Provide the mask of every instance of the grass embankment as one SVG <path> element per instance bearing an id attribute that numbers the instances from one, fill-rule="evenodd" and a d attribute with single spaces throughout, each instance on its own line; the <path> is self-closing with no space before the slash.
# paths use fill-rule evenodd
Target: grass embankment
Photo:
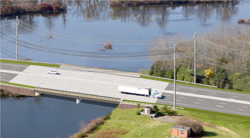
<path id="1" fill-rule="evenodd" d="M 178 110 L 179 114 L 195 118 L 205 123 L 215 125 L 219 127 L 221 132 L 223 130 L 227 133 L 231 135 L 231 137 L 236 138 L 236 137 L 245 138 L 249 138 L 250 136 L 250 117 L 234 115 L 228 114 L 202 110 L 196 109 L 185 108 L 185 109 Z"/>
<path id="2" fill-rule="evenodd" d="M 52 13 L 59 12 L 63 12 L 67 10 L 67 5 L 60 2 L 54 2 L 50 3 L 46 2 L 38 3 L 30 3 L 26 1 L 27 2 L 21 1 L 17 1 L 7 0 L 9 1 L 2 2 L 2 4 L 0 7 L 1 12 L 0 15 L 3 16 L 9 16 L 22 14 L 31 13 L 48 13 L 48 12 Z"/>
<path id="3" fill-rule="evenodd" d="M 2 81 L 0 81 L 0 83 L 7 84 L 11 85 L 24 87 L 31 88 L 36 88 L 33 86 L 26 85 L 14 83 Z"/>
<path id="4" fill-rule="evenodd" d="M 59 64 L 55 64 L 43 63 L 36 62 L 22 61 L 12 60 L 0 59 L 0 62 L 7 63 L 19 64 L 30 65 L 44 66 L 49 67 L 54 67 L 58 68 L 61 66 Z"/>
<path id="5" fill-rule="evenodd" d="M 180 82 L 176 82 L 176 84 L 191 86 L 203 88 L 205 88 L 217 90 L 228 92 L 232 92 L 246 94 L 250 94 L 250 92 L 241 91 L 233 90 L 223 89 L 211 87 L 204 86 L 192 84 Z M 166 82 L 173 83 L 174 83 L 173 81 L 169 80 L 162 79 L 158 78 L 150 77 L 141 75 L 140 78 L 153 80 Z"/>
<path id="6" fill-rule="evenodd" d="M 115 108 L 112 113 L 109 120 L 108 120 L 102 125 L 93 133 L 88 136 L 93 137 L 100 135 L 99 134 L 109 130 L 123 130 L 126 132 L 123 134 L 117 134 L 112 137 L 132 137 L 130 138 L 139 137 L 150 138 L 155 137 L 160 138 L 171 137 L 171 128 L 173 125 L 173 123 L 167 122 L 157 121 L 149 117 L 140 115 L 136 115 L 136 111 L 139 109 L 129 109 L 123 110 Z M 179 113 L 189 117 L 195 118 L 206 123 L 210 123 L 215 125 L 219 125 L 226 130 L 214 128 L 211 124 L 211 126 L 204 126 L 205 135 L 204 137 L 222 138 L 226 137 L 229 138 L 233 138 L 238 134 L 239 135 L 243 137 L 250 137 L 250 126 L 249 124 L 250 118 L 245 117 L 241 118 L 240 116 L 235 116 L 224 114 L 217 114 L 213 112 L 204 112 L 197 110 L 190 111 L 185 109 L 183 110 L 178 110 Z M 228 132 L 227 128 L 230 131 L 235 131 L 230 133 Z M 238 133 L 234 135 L 230 134 L 235 132 Z"/>

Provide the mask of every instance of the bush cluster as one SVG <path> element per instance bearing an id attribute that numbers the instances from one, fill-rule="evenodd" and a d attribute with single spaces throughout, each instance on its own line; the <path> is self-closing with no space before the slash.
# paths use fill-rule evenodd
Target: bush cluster
<path id="1" fill-rule="evenodd" d="M 160 107 L 162 108 L 160 110 L 157 105 L 154 105 L 152 111 L 156 113 L 157 113 L 158 116 L 162 116 L 166 115 L 173 116 L 178 115 L 178 112 L 174 110 L 173 111 L 170 107 L 169 109 L 167 106 Z"/>
<path id="2" fill-rule="evenodd" d="M 212 70 L 214 73 L 213 77 L 209 78 L 205 76 L 205 70 L 199 69 L 198 67 L 197 72 L 197 83 L 201 83 L 209 85 L 214 85 L 218 87 L 218 88 L 229 89 L 233 89 L 241 91 L 250 91 L 250 71 L 243 73 L 233 73 L 219 67 L 216 68 Z M 173 69 L 169 69 L 167 70 L 162 67 L 163 65 L 164 67 L 164 62 L 156 62 L 156 63 L 152 65 L 149 75 L 157 76 L 162 77 L 169 78 L 173 79 Z M 177 75 L 177 80 L 187 81 L 189 82 L 193 82 L 193 70 L 186 67 L 182 65 L 181 65 L 176 68 Z"/>
<path id="3" fill-rule="evenodd" d="M 190 127 L 192 131 L 192 135 L 199 136 L 203 135 L 203 127 L 198 121 L 190 120 L 180 120 L 182 121 L 178 121 L 176 124 L 188 127 Z"/>

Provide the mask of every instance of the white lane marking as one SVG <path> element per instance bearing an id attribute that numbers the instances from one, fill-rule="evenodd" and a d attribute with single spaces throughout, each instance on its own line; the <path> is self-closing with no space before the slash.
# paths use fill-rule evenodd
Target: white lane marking
<path id="1" fill-rule="evenodd" d="M 241 106 L 244 108 L 248 108 L 248 106 Z"/>
<path id="2" fill-rule="evenodd" d="M 226 105 L 227 103 L 220 102 L 220 104 Z"/>
<path id="3" fill-rule="evenodd" d="M 193 102 L 196 104 L 202 104 L 199 102 Z"/>
<path id="4" fill-rule="evenodd" d="M 250 98 L 250 95 L 245 94 L 241 94 L 232 92 L 226 92 L 222 90 L 215 90 L 203 89 L 197 88 L 193 88 L 182 86 L 178 86 L 179 88 L 183 88 L 194 89 L 202 91 L 206 91 L 211 92 L 221 93 L 234 95 L 245 96 L 249 96 Z M 220 92 L 218 92 L 218 91 L 219 91 Z"/>
<path id="5" fill-rule="evenodd" d="M 246 111 L 243 109 L 238 109 L 238 110 L 242 111 Z"/>
<path id="6" fill-rule="evenodd" d="M 204 95 L 194 94 L 183 92 L 176 92 L 178 96 L 179 95 L 193 97 L 208 99 L 213 100 L 223 101 L 228 102 L 237 103 L 250 105 L 250 102 L 248 101 L 238 100 L 229 98 L 225 98 L 212 96 Z M 175 92 L 166 90 L 161 90 L 162 92 L 169 93 L 173 94 Z"/>
<path id="7" fill-rule="evenodd" d="M 220 109 L 206 107 L 202 106 L 194 105 L 187 104 L 179 103 L 177 104 L 181 106 L 182 105 L 183 107 L 183 105 L 187 107 L 197 108 L 198 109 L 207 110 L 219 112 L 225 112 L 235 114 L 247 116 L 250 116 L 250 114 L 248 113 L 235 112 L 230 110 Z M 171 104 L 172 104 L 172 102 L 168 102 Z"/>
<path id="8" fill-rule="evenodd" d="M 218 107 L 222 108 L 224 107 L 220 105 L 216 105 L 216 107 Z"/>
<path id="9" fill-rule="evenodd" d="M 181 96 L 178 98 L 185 99 L 185 97 L 181 97 Z"/>
<path id="10" fill-rule="evenodd" d="M 199 101 L 205 101 L 202 99 L 196 99 Z"/>

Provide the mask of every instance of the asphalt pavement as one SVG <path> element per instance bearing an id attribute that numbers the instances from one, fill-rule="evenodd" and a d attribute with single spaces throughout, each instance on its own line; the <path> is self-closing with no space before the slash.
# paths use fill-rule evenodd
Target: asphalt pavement
<path id="1" fill-rule="evenodd" d="M 24 65 L 5 63 L 0 62 L 0 69 L 3 70 L 17 71 L 20 72 L 24 71 L 29 65 Z M 14 73 L 0 72 L 0 80 L 3 81 L 8 82 L 10 81 L 18 75 L 19 74 Z"/>
<path id="2" fill-rule="evenodd" d="M 194 97 L 181 95 L 177 95 L 176 98 L 176 105 L 179 106 L 191 108 L 206 110 L 219 112 L 226 113 L 235 114 L 239 115 L 250 116 L 250 106 L 249 104 L 245 104 L 230 102 L 226 101 L 216 100 L 198 97 Z M 163 93 L 164 99 L 160 99 L 156 102 L 162 104 L 173 105 L 173 94 L 171 94 Z"/>
<path id="3" fill-rule="evenodd" d="M 25 70 L 29 65 L 17 64 L 4 63 L 0 62 L 0 69 L 5 70 L 16 71 L 21 72 Z"/>
<path id="4" fill-rule="evenodd" d="M 244 94 L 232 92 L 225 91 L 213 89 L 209 89 L 205 88 L 197 87 L 190 86 L 177 84 L 176 87 L 176 91 L 188 93 L 192 94 L 196 94 L 209 96 L 218 97 L 226 98 L 239 100 L 250 101 L 250 95 L 246 94 Z M 167 86 L 166 90 L 173 90 L 173 84 L 171 83 Z"/>

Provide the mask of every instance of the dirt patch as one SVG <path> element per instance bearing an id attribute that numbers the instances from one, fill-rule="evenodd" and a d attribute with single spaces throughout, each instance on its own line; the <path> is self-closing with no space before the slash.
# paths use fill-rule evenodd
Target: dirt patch
<path id="1" fill-rule="evenodd" d="M 240 138 L 240 136 L 231 130 L 221 126 L 217 126 L 212 124 L 206 123 L 203 122 L 195 118 L 184 116 L 164 116 L 162 117 L 154 118 L 155 120 L 168 122 L 175 123 L 179 121 L 186 120 L 193 120 L 198 122 L 204 126 L 205 126 L 216 129 L 223 131 L 224 131 L 231 134 L 234 138 Z"/>

